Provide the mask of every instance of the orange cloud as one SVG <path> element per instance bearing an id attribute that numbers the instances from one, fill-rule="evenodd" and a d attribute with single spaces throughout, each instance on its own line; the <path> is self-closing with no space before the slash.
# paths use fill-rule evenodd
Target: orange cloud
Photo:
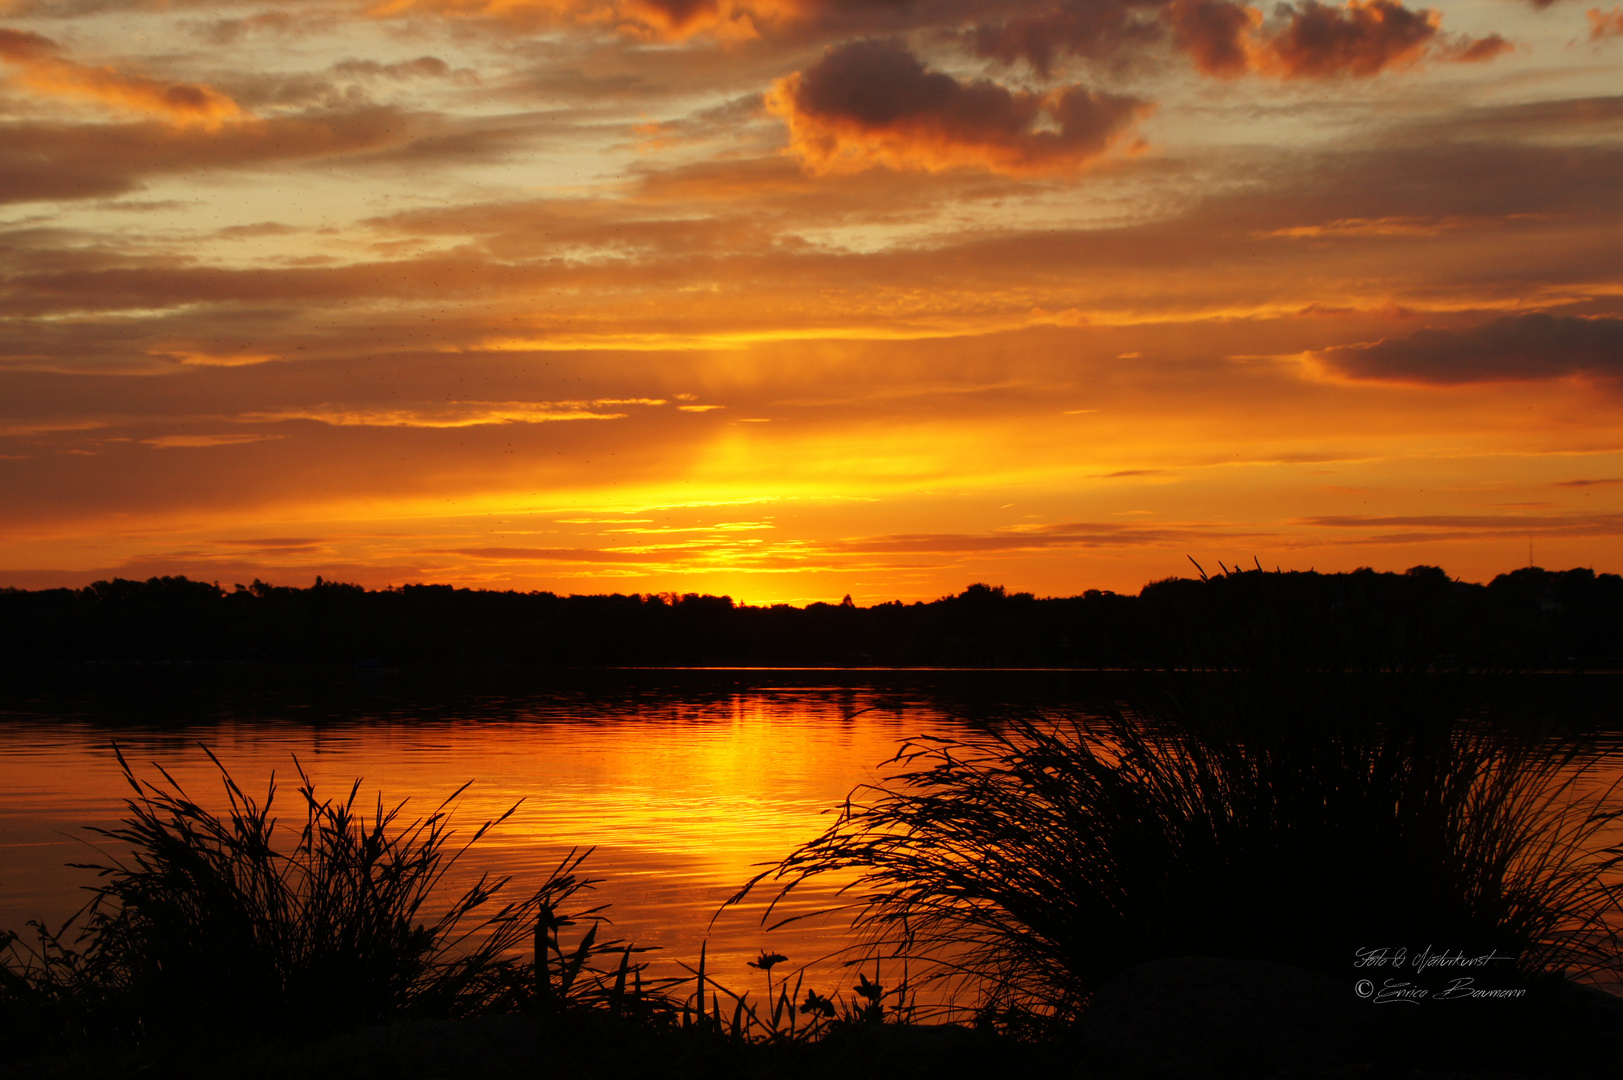
<path id="1" fill-rule="evenodd" d="M 1515 46 L 1509 41 L 1496 33 L 1480 38 L 1471 38 L 1463 35 L 1438 45 L 1430 51 L 1434 58 L 1449 62 L 1473 63 L 1490 61 L 1505 53 L 1514 51 Z"/>
<path id="2" fill-rule="evenodd" d="M 1585 14 L 1591 26 L 1589 38 L 1592 42 L 1614 37 L 1623 37 L 1623 5 L 1607 13 L 1598 8 L 1589 9 Z"/>
<path id="3" fill-rule="evenodd" d="M 366 12 L 377 19 L 424 13 L 494 19 L 528 25 L 573 24 L 611 28 L 632 38 L 682 40 L 702 34 L 726 41 L 748 40 L 759 36 L 758 22 L 794 17 L 801 5 L 777 0 L 754 0 L 748 3 L 736 3 L 731 0 L 503 0 L 378 0 Z"/>
<path id="4" fill-rule="evenodd" d="M 458 555 L 477 559 L 504 562 L 552 562 L 597 564 L 602 563 L 617 563 L 640 564 L 660 563 L 694 554 L 691 549 L 664 549 L 657 551 L 574 548 L 481 547 L 477 548 L 442 549 L 426 551 L 422 554 Z"/>
<path id="5" fill-rule="evenodd" d="M 170 448 L 208 448 L 266 441 L 281 437 L 276 435 L 258 434 L 240 434 L 177 435 L 170 435 L 140 440 L 145 444 L 159 449 Z"/>
<path id="6" fill-rule="evenodd" d="M 968 165 L 1012 176 L 1073 171 L 1104 154 L 1151 105 L 1137 98 L 1092 92 L 1076 85 L 1045 94 L 1015 91 L 989 81 L 962 83 L 949 75 L 928 70 L 899 39 L 861 40 L 829 49 L 818 63 L 773 85 L 766 106 L 790 125 L 791 151 L 819 172 L 857 171 L 880 163 L 892 168 L 936 171 Z"/>
<path id="7" fill-rule="evenodd" d="M 177 124 L 199 124 L 210 128 L 247 115 L 231 97 L 203 84 L 164 81 L 117 71 L 111 67 L 91 67 L 61 58 L 60 48 L 54 41 L 34 33 L 0 28 L 0 59 L 16 68 L 11 82 L 48 96 L 77 98 L 120 109 L 159 115 Z"/>
<path id="8" fill-rule="evenodd" d="M 529 424 L 574 420 L 623 420 L 627 414 L 596 412 L 585 402 L 462 402 L 452 407 L 428 408 L 377 408 L 325 405 L 246 414 L 239 419 L 245 422 L 277 422 L 293 420 L 309 420 L 333 426 L 441 428 L 457 428 L 496 424 L 524 423 Z"/>

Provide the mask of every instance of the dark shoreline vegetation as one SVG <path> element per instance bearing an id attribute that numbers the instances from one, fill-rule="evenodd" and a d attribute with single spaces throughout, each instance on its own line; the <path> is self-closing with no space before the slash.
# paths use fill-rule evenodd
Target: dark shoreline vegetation
<path id="1" fill-rule="evenodd" d="M 1592 728 L 1618 724 L 1615 698 L 1585 699 L 1515 677 L 1515 660 L 1545 661 L 1504 636 L 1511 623 L 1466 620 L 1460 588 L 1435 574 L 1304 576 L 1248 572 L 1168 588 L 1185 601 L 1154 630 L 1164 663 L 1140 667 L 1108 709 L 987 714 L 960 741 L 913 740 L 896 761 L 904 775 L 855 792 L 829 828 L 748 884 L 754 896 L 782 895 L 827 872 L 857 875 L 845 897 L 857 936 L 840 986 L 800 985 L 763 951 L 759 987 L 720 987 L 694 956 L 687 978 L 646 981 L 636 944 L 609 940 L 613 882 L 593 895 L 579 854 L 536 885 L 483 880 L 464 896 L 426 897 L 488 825 L 457 842 L 442 809 L 420 820 L 299 787 L 295 827 L 271 828 L 272 795 L 254 800 L 221 771 L 231 807 L 219 815 L 125 766 L 132 792 L 124 826 L 107 832 L 100 902 L 72 927 L 15 938 L 0 966 L 0 1075 L 481 1076 L 825 1076 L 857 1070 L 946 1077 L 1036 1073 L 1080 1077 L 1608 1077 L 1623 1051 L 1623 1002 L 1583 981 L 1623 982 L 1623 813 L 1614 790 L 1592 783 L 1603 753 Z M 1445 975 L 1358 962 L 1360 949 L 1427 949 L 1466 960 L 1496 958 L 1465 970 L 1490 997 L 1444 1000 Z M 1357 989 L 1362 979 L 1427 988 L 1433 999 L 1381 1006 Z M 944 1017 L 914 1009 L 920 988 L 956 986 L 963 1012 Z M 1614 578 L 1553 577 L 1603 594 Z"/>
<path id="2" fill-rule="evenodd" d="M 458 589 L 440 584 L 374 590 L 319 580 L 310 588 L 199 582 L 180 577 L 102 581 L 82 589 L 0 590 L 0 658 L 27 663 L 147 661 L 422 664 L 522 664 L 556 666 L 965 667 L 1106 667 L 1200 663 L 1218 628 L 1255 617 L 1269 603 L 1316 608 L 1329 617 L 1362 612 L 1393 625 L 1351 628 L 1350 633 L 1418 634 L 1459 663 L 1623 669 L 1623 576 L 1582 569 L 1550 571 L 1529 567 L 1498 576 L 1486 586 L 1454 581 L 1440 568 L 1420 566 L 1403 573 L 1225 572 L 1206 580 L 1174 578 L 1146 585 L 1136 597 L 1096 589 L 1068 598 L 1041 598 L 980 584 L 932 602 L 755 607 L 735 604 L 732 598 L 691 594 L 561 595 Z"/>

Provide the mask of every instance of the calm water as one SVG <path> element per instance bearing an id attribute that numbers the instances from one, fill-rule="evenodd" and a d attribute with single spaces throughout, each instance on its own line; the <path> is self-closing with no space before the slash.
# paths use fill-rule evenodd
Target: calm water
<path id="1" fill-rule="evenodd" d="M 142 778 L 157 781 L 159 765 L 201 803 L 222 804 L 221 780 L 199 745 L 211 748 L 246 791 L 261 797 L 274 772 L 287 821 L 303 823 L 292 760 L 295 754 L 322 793 L 340 798 L 358 776 L 368 808 L 379 791 L 389 805 L 408 798 L 406 818 L 430 812 L 463 783 L 473 781 L 456 806 L 456 820 L 468 831 L 519 802 L 517 811 L 467 855 L 463 873 L 512 874 L 515 892 L 534 887 L 574 847 L 596 847 L 585 867 L 600 883 L 592 901 L 609 903 L 613 935 L 659 949 L 657 968 L 674 974 L 707 943 L 710 971 L 734 989 L 761 988 L 745 962 L 765 947 L 787 955 L 791 972 L 830 954 L 847 941 L 842 919 L 803 922 L 768 933 L 760 924 L 761 906 L 717 910 L 751 875 L 818 834 L 853 787 L 882 779 L 882 765 L 910 735 L 968 735 L 978 720 L 1007 707 L 1081 707 L 1108 694 L 1107 676 L 1086 673 L 633 671 L 542 675 L 519 672 L 365 674 L 347 670 L 191 668 L 179 665 L 84 668 L 7 675 L 0 683 L 0 929 L 21 929 L 30 918 L 57 924 L 83 904 L 92 875 L 64 864 L 103 861 L 84 825 L 115 826 L 128 793 L 111 749 L 116 742 Z M 846 981 L 826 963 L 814 965 L 807 982 L 827 992 Z M 811 894 L 791 912 L 828 903 L 827 895 Z"/>
<path id="2" fill-rule="evenodd" d="M 31 675 L 0 701 L 0 928 L 20 929 L 29 918 L 58 923 L 83 904 L 92 875 L 64 864 L 103 861 L 84 825 L 114 826 L 128 794 L 112 751 L 115 741 L 141 777 L 156 781 L 160 765 L 201 803 L 221 803 L 221 780 L 199 746 L 208 745 L 247 792 L 261 797 L 274 772 L 288 822 L 302 822 L 292 761 L 295 754 L 322 794 L 341 797 L 358 776 L 369 808 L 377 791 L 391 804 L 409 796 L 407 817 L 429 812 L 466 781 L 474 782 L 457 804 L 456 819 L 468 831 L 522 800 L 516 812 L 468 854 L 464 871 L 490 870 L 533 886 L 573 847 L 596 847 L 585 867 L 601 881 L 593 901 L 609 903 L 614 935 L 661 949 L 660 956 L 694 962 L 705 941 L 712 970 L 728 985 L 750 989 L 760 977 L 743 963 L 766 946 L 789 956 L 793 970 L 844 943 L 843 922 L 828 919 L 765 932 L 757 905 L 716 915 L 722 902 L 759 869 L 817 834 L 854 786 L 875 781 L 904 738 L 919 734 L 964 734 L 972 717 L 1011 702 L 1049 704 L 1077 699 L 1083 677 L 1053 673 L 622 672 L 559 676 L 496 672 L 444 675 L 128 666 Z"/>

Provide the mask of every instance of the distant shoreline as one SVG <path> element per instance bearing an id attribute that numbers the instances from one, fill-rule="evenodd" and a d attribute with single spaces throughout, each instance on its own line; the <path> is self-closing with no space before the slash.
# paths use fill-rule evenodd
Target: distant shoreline
<path id="1" fill-rule="evenodd" d="M 1165 666 L 1222 667 L 1231 642 L 1264 626 L 1305 634 L 1323 623 L 1365 641 L 1385 640 L 1408 664 L 1439 668 L 1623 671 L 1623 576 L 1586 570 L 1518 569 L 1483 585 L 1454 581 L 1441 568 L 1421 566 L 1399 573 L 1234 572 L 1198 580 L 1175 578 L 1148 584 L 1135 596 L 1091 589 L 1078 596 L 1042 598 L 980 583 L 929 603 L 742 606 L 725 596 L 658 594 L 570 595 L 486 591 L 427 585 L 377 591 L 319 580 L 308 589 L 255 584 L 230 588 L 176 577 L 99 582 L 83 589 L 0 590 L 0 657 L 34 663 L 320 663 L 382 670 L 424 665 L 513 664 L 553 669 L 767 671 L 1121 671 Z"/>

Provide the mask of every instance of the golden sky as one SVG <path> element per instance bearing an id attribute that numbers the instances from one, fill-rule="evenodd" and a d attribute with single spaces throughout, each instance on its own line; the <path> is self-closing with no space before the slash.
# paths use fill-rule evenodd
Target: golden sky
<path id="1" fill-rule="evenodd" d="M 981 580 L 1047 596 L 1140 585 L 1219 560 L 1323 571 L 1435 564 L 1473 581 L 1526 564 L 1623 571 L 1623 12 L 1568 0 L 1462 0 L 1430 9 L 1381 0 L 1263 5 L 1195 0 L 0 0 L 0 584 L 29 588 L 167 573 L 223 582 L 434 582 L 567 592 L 723 591 L 745 602 L 930 599 Z"/>

